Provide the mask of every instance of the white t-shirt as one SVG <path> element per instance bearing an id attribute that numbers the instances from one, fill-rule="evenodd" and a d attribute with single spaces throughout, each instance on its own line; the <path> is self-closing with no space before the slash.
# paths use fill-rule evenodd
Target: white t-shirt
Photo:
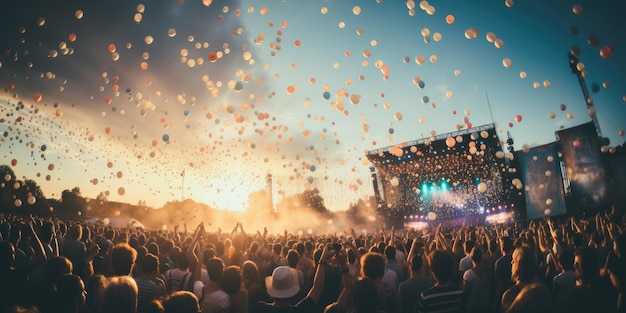
<path id="1" fill-rule="evenodd" d="M 218 289 L 207 293 L 203 295 L 203 289 L 205 285 L 200 281 L 196 281 L 194 284 L 194 293 L 199 300 L 202 313 L 218 313 L 222 310 L 230 307 L 230 296 L 223 291 Z"/>

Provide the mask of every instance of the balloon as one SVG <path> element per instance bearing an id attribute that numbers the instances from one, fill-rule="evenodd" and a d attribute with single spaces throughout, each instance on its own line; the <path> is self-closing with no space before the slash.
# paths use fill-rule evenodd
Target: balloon
<path id="1" fill-rule="evenodd" d="M 509 68 L 511 66 L 512 62 L 509 58 L 504 58 L 502 62 L 504 67 L 507 68 Z"/>
<path id="2" fill-rule="evenodd" d="M 625 132 L 624 130 L 620 130 L 618 133 L 619 136 L 622 137 L 624 136 Z"/>
<path id="3" fill-rule="evenodd" d="M 599 53 L 602 58 L 607 59 L 611 57 L 614 50 L 613 46 L 611 44 L 607 44 L 601 48 Z"/>
<path id="4" fill-rule="evenodd" d="M 523 144 L 522 149 L 523 152 L 528 153 L 530 149 L 529 145 L 527 144 Z"/>
<path id="5" fill-rule="evenodd" d="M 421 101 L 425 104 L 429 102 L 429 97 L 427 96 L 423 96 Z"/>
<path id="6" fill-rule="evenodd" d="M 520 115 L 516 115 L 515 117 L 515 121 L 519 123 L 520 122 L 522 121 L 522 116 Z"/>
<path id="7" fill-rule="evenodd" d="M 572 9 L 572 10 L 574 14 L 579 15 L 583 14 L 583 9 L 581 5 L 574 5 Z"/>
<path id="8" fill-rule="evenodd" d="M 35 197 L 31 195 L 31 196 L 28 197 L 27 201 L 29 205 L 31 205 L 35 204 L 36 200 L 36 198 Z"/>
<path id="9" fill-rule="evenodd" d="M 19 199 L 17 199 L 14 201 L 14 205 L 17 207 L 21 207 L 22 203 L 23 202 Z"/>
<path id="10" fill-rule="evenodd" d="M 326 100 L 330 99 L 330 92 L 326 91 L 325 91 L 322 96 L 324 96 L 322 97 Z"/>
<path id="11" fill-rule="evenodd" d="M 454 147 L 456 143 L 455 139 L 451 137 L 448 137 L 446 140 L 446 145 L 450 148 Z"/>
<path id="12" fill-rule="evenodd" d="M 478 184 L 477 189 L 479 192 L 483 193 L 487 190 L 487 186 L 486 183 L 482 182 Z"/>
<path id="13" fill-rule="evenodd" d="M 427 216 L 428 220 L 432 221 L 436 220 L 437 216 L 435 212 L 429 212 Z"/>
<path id="14" fill-rule="evenodd" d="M 560 104 L 560 109 L 561 111 L 565 111 L 567 108 L 565 104 Z"/>
<path id="15" fill-rule="evenodd" d="M 16 159 L 12 159 L 11 161 L 11 165 L 14 166 L 18 165 L 17 164 L 17 160 Z"/>
<path id="16" fill-rule="evenodd" d="M 168 134 L 164 134 L 162 137 L 162 140 L 166 142 L 168 142 L 170 138 Z"/>
<path id="17" fill-rule="evenodd" d="M 453 14 L 452 16 L 451 14 L 446 16 L 446 23 L 451 25 L 452 24 L 455 22 L 455 18 Z"/>

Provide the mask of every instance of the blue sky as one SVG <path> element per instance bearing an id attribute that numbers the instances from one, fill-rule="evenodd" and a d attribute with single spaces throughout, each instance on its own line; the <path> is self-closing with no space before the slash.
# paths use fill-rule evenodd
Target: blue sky
<path id="1" fill-rule="evenodd" d="M 626 112 L 626 43 L 625 5 L 619 1 L 517 1 L 508 7 L 504 1 L 432 1 L 423 5 L 431 12 L 405 1 L 213 1 L 207 6 L 201 1 L 31 1 L 9 1 L 0 15 L 2 48 L 0 75 L 2 114 L 0 145 L 4 165 L 17 159 L 16 175 L 37 180 L 48 197 L 60 197 L 61 191 L 79 185 L 85 196 L 93 197 L 104 191 L 113 200 L 135 203 L 141 199 L 159 208 L 164 202 L 188 197 L 223 209 L 241 210 L 247 207 L 247 193 L 265 188 L 265 174 L 273 173 L 275 199 L 314 187 L 320 189 L 330 210 L 345 209 L 349 203 L 373 194 L 365 152 L 463 128 L 495 122 L 503 141 L 509 130 L 519 151 L 524 143 L 532 147 L 554 141 L 554 131 L 584 123 L 590 120 L 576 77 L 569 71 L 567 53 L 575 45 L 588 72 L 587 85 L 600 87 L 592 94 L 603 133 L 613 146 L 622 144 Z M 499 49 L 485 37 L 491 32 L 504 43 Z M 609 58 L 600 57 L 600 49 L 610 44 L 614 51 Z M 467 39 L 464 33 L 473 27 L 478 31 L 475 39 Z M 214 63 L 208 59 L 212 53 L 222 54 Z M 425 83 L 423 89 L 415 85 L 416 77 Z M 113 43 L 119 58 L 107 49 Z M 446 16 L 454 15 L 454 24 L 447 23 Z M 508 68 L 502 64 L 505 57 L 512 61 Z M 600 42 L 594 46 L 588 43 L 590 37 Z M 19 100 L 26 108 L 15 110 Z M 424 29 L 431 33 L 426 39 L 422 34 Z M 583 8 L 576 15 L 574 5 Z M 77 9 L 84 13 L 78 20 Z"/>

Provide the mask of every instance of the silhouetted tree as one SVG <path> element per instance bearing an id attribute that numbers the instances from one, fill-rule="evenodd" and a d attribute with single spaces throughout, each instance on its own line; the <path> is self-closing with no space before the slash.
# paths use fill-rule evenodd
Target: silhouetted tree
<path id="1" fill-rule="evenodd" d="M 75 187 L 71 190 L 67 190 L 67 189 L 62 192 L 62 201 L 59 210 L 65 213 L 76 216 L 85 214 L 87 204 L 86 203 L 86 199 L 81 196 L 80 187 Z"/>

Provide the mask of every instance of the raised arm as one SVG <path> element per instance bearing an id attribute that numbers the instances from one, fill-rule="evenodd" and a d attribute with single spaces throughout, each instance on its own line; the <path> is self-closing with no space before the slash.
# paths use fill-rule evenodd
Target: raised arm
<path id="1" fill-rule="evenodd" d="M 322 255 L 321 255 L 319 264 L 316 270 L 312 287 L 307 295 L 310 298 L 317 304 L 320 298 L 324 288 L 325 277 L 328 264 L 328 262 L 335 252 L 330 250 L 330 245 L 325 245 L 322 250 Z"/>

